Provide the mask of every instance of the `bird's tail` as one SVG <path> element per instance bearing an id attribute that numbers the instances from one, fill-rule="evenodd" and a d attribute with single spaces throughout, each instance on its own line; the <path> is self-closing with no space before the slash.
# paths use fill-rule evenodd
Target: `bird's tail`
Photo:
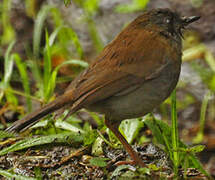
<path id="1" fill-rule="evenodd" d="M 19 120 L 15 122 L 9 127 L 6 130 L 6 131 L 11 132 L 18 131 L 22 131 L 32 126 L 37 122 L 43 117 L 50 113 L 51 113 L 69 104 L 73 104 L 73 101 L 70 99 L 72 98 L 67 95 L 69 94 L 65 94 L 61 96 L 60 96 L 53 101 L 39 109 L 29 114 L 22 119 Z"/>

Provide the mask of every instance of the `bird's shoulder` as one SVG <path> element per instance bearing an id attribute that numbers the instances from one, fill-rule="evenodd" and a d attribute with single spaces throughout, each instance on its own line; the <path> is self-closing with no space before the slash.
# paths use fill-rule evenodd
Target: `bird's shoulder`
<path id="1" fill-rule="evenodd" d="M 138 30 L 134 30 L 129 33 L 122 33 L 116 38 L 108 45 L 104 49 L 96 59 L 94 63 L 89 67 L 93 71 L 97 71 L 99 72 L 105 69 L 109 69 L 111 71 L 120 72 L 118 71 L 124 72 L 140 77 L 146 78 L 166 64 L 171 63 L 179 62 L 181 58 L 181 49 L 176 46 L 172 41 L 172 43 L 167 39 L 159 35 L 159 33 L 157 32 L 145 30 L 140 31 Z"/>

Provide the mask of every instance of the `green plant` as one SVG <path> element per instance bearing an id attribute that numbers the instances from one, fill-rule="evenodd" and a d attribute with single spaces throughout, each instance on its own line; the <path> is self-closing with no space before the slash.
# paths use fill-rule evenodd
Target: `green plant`
<path id="1" fill-rule="evenodd" d="M 174 149 L 178 149 L 179 145 L 177 144 L 179 144 L 178 133 L 178 126 L 177 117 L 176 100 L 176 90 L 174 90 L 171 96 L 171 115 L 172 131 L 172 148 Z M 177 151 L 175 151 L 172 154 L 172 158 L 174 167 L 174 171 L 176 178 L 178 175 L 179 159 L 179 155 Z"/>
<path id="2" fill-rule="evenodd" d="M 1 2 L 0 5 L 0 13 L 1 11 L 0 21 L 2 24 L 2 28 L 3 32 L 1 37 L 0 38 L 0 44 L 8 44 L 14 40 L 15 38 L 15 33 L 13 28 L 10 22 L 10 14 L 11 4 L 11 0 L 3 0 L 2 4 Z"/>
<path id="3" fill-rule="evenodd" d="M 17 99 L 11 91 L 8 91 L 8 89 L 11 89 L 10 84 L 10 82 L 13 70 L 14 62 L 13 54 L 11 54 L 11 51 L 15 43 L 15 41 L 11 42 L 7 49 L 7 50 L 4 57 L 4 70 L 3 79 L 0 83 L 0 102 L 2 102 L 4 96 L 5 97 L 6 97 L 7 102 L 14 104 L 18 104 Z"/>
<path id="4" fill-rule="evenodd" d="M 145 9 L 145 8 L 147 5 L 149 1 L 150 0 L 133 0 L 132 3 L 128 4 L 118 5 L 115 9 L 117 12 L 122 13 L 127 13 L 139 11 Z"/>
<path id="5" fill-rule="evenodd" d="M 87 23 L 88 27 L 88 30 L 90 35 L 93 42 L 93 44 L 97 52 L 99 52 L 103 49 L 104 45 L 101 39 L 97 30 L 96 25 L 93 19 L 93 17 L 96 13 L 98 10 L 100 0 L 75 0 L 74 2 L 82 8 L 84 13 L 83 14 L 83 20 Z"/>

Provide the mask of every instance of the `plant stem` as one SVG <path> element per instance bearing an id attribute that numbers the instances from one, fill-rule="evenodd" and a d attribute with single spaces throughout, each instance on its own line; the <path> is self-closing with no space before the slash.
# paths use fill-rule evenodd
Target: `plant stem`
<path id="1" fill-rule="evenodd" d="M 173 159 L 174 169 L 175 177 L 177 177 L 178 173 L 179 158 L 177 148 L 178 150 L 178 124 L 177 119 L 176 102 L 176 91 L 175 89 L 172 93 L 171 98 L 171 113 L 172 129 L 172 146 L 174 151 L 173 152 Z"/>

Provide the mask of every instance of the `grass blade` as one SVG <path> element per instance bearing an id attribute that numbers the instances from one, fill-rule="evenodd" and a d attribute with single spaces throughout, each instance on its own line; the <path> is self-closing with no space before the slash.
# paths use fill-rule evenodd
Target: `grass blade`
<path id="1" fill-rule="evenodd" d="M 54 7 L 50 6 L 43 6 L 39 12 L 36 19 L 35 24 L 35 26 L 33 34 L 33 54 L 35 59 L 38 59 L 39 58 L 40 46 L 41 39 L 42 35 L 42 31 L 43 25 L 47 16 L 51 9 L 52 8 Z"/>
<path id="2" fill-rule="evenodd" d="M 14 41 L 10 43 L 4 57 L 5 58 L 4 69 L 4 81 L 3 79 L 5 86 L 7 86 L 10 80 L 12 73 L 13 67 L 13 63 L 14 63 L 13 59 L 10 54 L 13 47 L 15 43 L 15 41 Z"/>
<path id="3" fill-rule="evenodd" d="M 8 179 L 24 180 L 36 180 L 36 178 L 29 177 L 15 174 L 13 173 L 11 173 L 5 170 L 0 169 L 0 175 Z"/>
<path id="4" fill-rule="evenodd" d="M 16 151 L 25 149 L 31 147 L 47 144 L 54 143 L 68 143 L 69 141 L 70 145 L 72 143 L 79 143 L 83 141 L 83 137 L 81 134 L 77 133 L 60 133 L 62 134 L 57 134 L 39 137 L 35 137 L 29 138 L 19 141 L 16 143 L 10 146 L 5 148 L 0 151 L 0 156 L 7 154 L 7 153 Z"/>
<path id="5" fill-rule="evenodd" d="M 178 149 L 178 124 L 177 119 L 176 102 L 176 91 L 175 89 L 172 93 L 171 98 L 171 113 L 172 129 L 172 146 L 174 150 Z M 174 151 L 173 154 L 173 158 L 174 168 L 175 176 L 177 177 L 178 172 L 179 160 L 179 155 L 177 151 Z"/>
<path id="6" fill-rule="evenodd" d="M 197 132 L 197 136 L 193 139 L 193 143 L 197 143 L 195 144 L 202 142 L 204 135 L 205 120 L 207 107 L 208 106 L 208 102 L 211 95 L 211 92 L 207 92 L 209 93 L 206 93 L 202 102 L 200 114 L 200 128 L 198 134 Z"/>
<path id="7" fill-rule="evenodd" d="M 44 75 L 43 79 L 44 87 L 44 96 L 45 102 L 48 102 L 52 94 L 50 92 L 49 87 L 49 83 L 51 75 L 51 50 L 49 42 L 49 38 L 47 30 L 46 31 L 46 46 L 44 50 Z"/>
<path id="8" fill-rule="evenodd" d="M 32 102 L 30 96 L 30 89 L 29 80 L 27 72 L 26 64 L 23 62 L 22 61 L 19 55 L 17 54 L 13 54 L 13 58 L 14 58 L 19 71 L 21 77 L 22 83 L 24 90 L 25 94 L 27 95 L 26 98 L 27 105 L 28 111 L 29 113 L 32 109 Z"/>

